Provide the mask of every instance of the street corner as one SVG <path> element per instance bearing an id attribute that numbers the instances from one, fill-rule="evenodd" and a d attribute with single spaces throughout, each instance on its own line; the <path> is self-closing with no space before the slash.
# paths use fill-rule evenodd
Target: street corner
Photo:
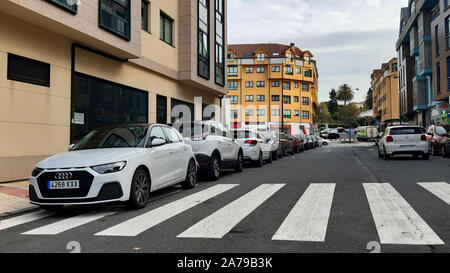
<path id="1" fill-rule="evenodd" d="M 0 217 L 3 217 L 15 214 L 36 208 L 36 206 L 30 204 L 29 200 L 28 181 L 18 181 L 20 182 L 8 183 L 4 183 L 0 184 Z"/>

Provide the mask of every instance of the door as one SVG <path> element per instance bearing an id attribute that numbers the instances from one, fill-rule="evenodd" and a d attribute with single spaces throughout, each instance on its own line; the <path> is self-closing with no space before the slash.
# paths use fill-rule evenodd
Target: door
<path id="1" fill-rule="evenodd" d="M 166 127 L 162 127 L 167 137 L 171 150 L 171 155 L 173 164 L 174 172 L 174 178 L 175 182 L 179 182 L 184 180 L 186 175 L 186 171 L 188 167 L 189 159 L 188 147 L 184 144 L 182 140 L 176 132 L 172 128 Z"/>
<path id="2" fill-rule="evenodd" d="M 217 148 L 221 154 L 222 160 L 229 160 L 230 158 L 229 153 L 229 149 L 228 144 L 224 136 L 224 132 L 221 130 L 217 124 L 214 123 L 210 125 L 210 136 L 215 143 L 217 144 Z"/>
<path id="3" fill-rule="evenodd" d="M 268 139 L 267 139 L 262 135 L 258 132 L 257 131 L 257 136 L 258 140 L 261 144 L 261 149 L 263 153 L 263 157 L 264 159 L 268 159 L 270 156 L 271 147 L 271 143 L 269 143 Z"/>
<path id="4" fill-rule="evenodd" d="M 164 185 L 173 182 L 175 178 L 174 164 L 173 160 L 174 158 L 171 145 L 167 140 L 162 128 L 160 126 L 156 126 L 151 128 L 147 151 L 148 155 L 148 158 L 150 162 L 149 166 L 151 175 L 152 189 L 156 189 L 160 188 Z M 153 147 L 151 145 L 152 141 L 156 139 L 164 140 L 164 144 L 159 146 Z"/>
<path id="5" fill-rule="evenodd" d="M 225 155 L 227 160 L 237 160 L 237 149 L 238 145 L 234 141 L 234 139 L 230 131 L 227 130 L 222 124 L 218 123 L 217 125 L 219 129 L 220 133 L 225 144 Z"/>

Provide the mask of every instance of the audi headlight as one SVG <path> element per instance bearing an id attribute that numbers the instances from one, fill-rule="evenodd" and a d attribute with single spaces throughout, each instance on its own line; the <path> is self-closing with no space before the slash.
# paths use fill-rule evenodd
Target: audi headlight
<path id="1" fill-rule="evenodd" d="M 126 165 L 126 161 L 121 161 L 123 162 L 119 162 L 102 165 L 95 166 L 91 167 L 93 170 L 100 174 L 105 174 L 118 172 L 122 170 Z"/>
<path id="2" fill-rule="evenodd" d="M 37 177 L 44 169 L 42 169 L 37 167 L 33 169 L 31 176 L 33 177 Z"/>

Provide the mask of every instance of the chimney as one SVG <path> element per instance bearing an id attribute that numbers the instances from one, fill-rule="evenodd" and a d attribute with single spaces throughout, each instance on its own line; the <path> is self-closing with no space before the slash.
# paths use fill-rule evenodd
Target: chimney
<path id="1" fill-rule="evenodd" d="M 291 43 L 290 46 L 291 47 L 295 47 L 295 43 Z"/>

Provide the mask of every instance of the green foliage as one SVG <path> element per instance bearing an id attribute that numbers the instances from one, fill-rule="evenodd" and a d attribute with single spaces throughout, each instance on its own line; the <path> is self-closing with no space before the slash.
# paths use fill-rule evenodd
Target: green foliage
<path id="1" fill-rule="evenodd" d="M 373 109 L 373 101 L 372 92 L 373 92 L 371 88 L 369 88 L 365 101 L 365 108 L 368 110 Z"/>
<path id="2" fill-rule="evenodd" d="M 344 84 L 340 86 L 337 92 L 337 100 L 339 101 L 343 101 L 345 106 L 346 106 L 348 102 L 351 102 L 354 98 L 354 92 L 349 84 Z"/>
<path id="3" fill-rule="evenodd" d="M 337 93 L 335 89 L 332 89 L 330 93 L 329 94 L 330 99 L 328 103 L 328 111 L 332 117 L 339 109 L 339 106 L 337 97 Z"/>

